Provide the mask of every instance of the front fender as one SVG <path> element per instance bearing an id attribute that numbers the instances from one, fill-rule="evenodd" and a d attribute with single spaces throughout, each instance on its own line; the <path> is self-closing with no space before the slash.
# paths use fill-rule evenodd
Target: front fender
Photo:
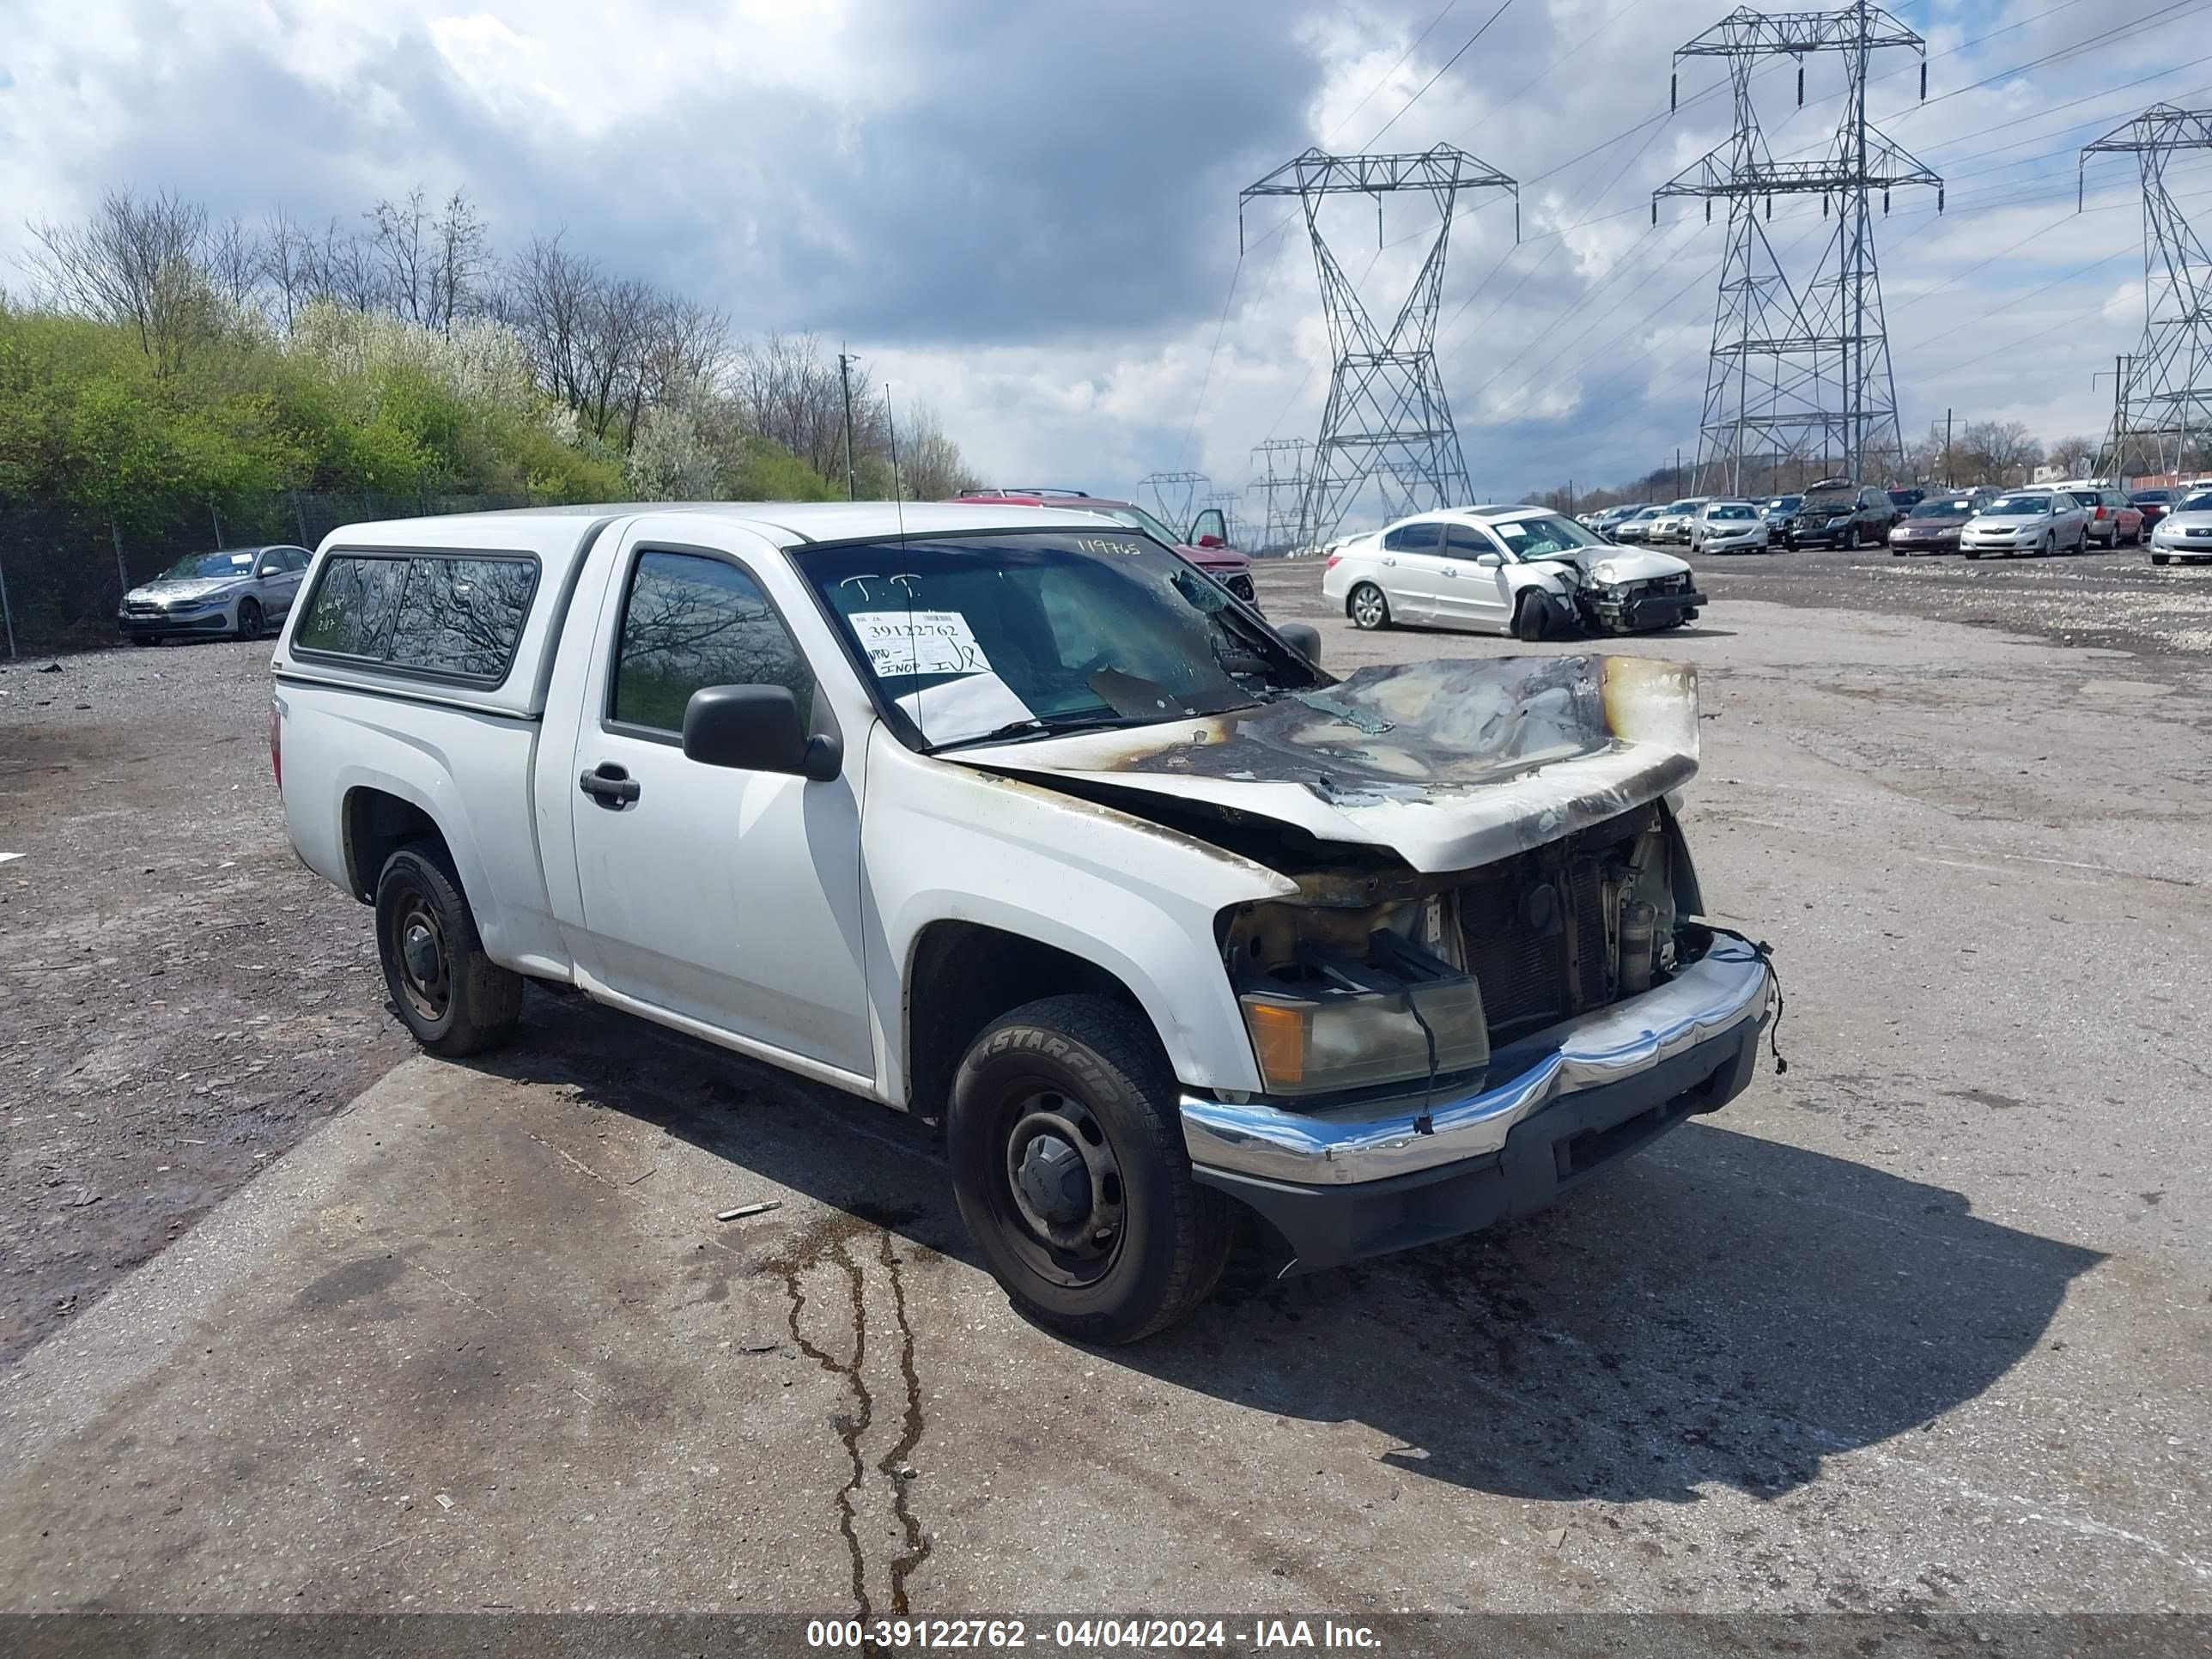
<path id="1" fill-rule="evenodd" d="M 871 994 L 888 1098 L 906 1097 L 906 978 L 922 932 L 934 921 L 962 921 L 997 928 L 1066 951 L 1113 974 L 1146 1012 L 1181 1083 L 1200 1089 L 1257 1090 L 1261 1083 L 1237 1002 L 1219 959 L 1214 921 L 1224 907 L 1294 894 L 1296 884 L 1275 871 L 1176 831 L 1048 787 L 911 753 L 878 727 L 872 757 L 862 850 Z"/>

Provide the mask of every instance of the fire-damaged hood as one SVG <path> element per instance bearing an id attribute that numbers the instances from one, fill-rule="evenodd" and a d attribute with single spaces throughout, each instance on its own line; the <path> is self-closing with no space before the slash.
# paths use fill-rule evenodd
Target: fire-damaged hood
<path id="1" fill-rule="evenodd" d="M 1686 664 L 1607 655 L 1447 660 L 1363 668 L 1337 684 L 1232 713 L 954 751 L 943 758 L 984 769 L 1128 796 L 1151 794 L 1291 825 L 1322 840 L 1387 848 L 1425 873 L 1467 870 L 1571 834 L 1660 796 L 1695 773 L 1698 738 L 1695 671 Z"/>

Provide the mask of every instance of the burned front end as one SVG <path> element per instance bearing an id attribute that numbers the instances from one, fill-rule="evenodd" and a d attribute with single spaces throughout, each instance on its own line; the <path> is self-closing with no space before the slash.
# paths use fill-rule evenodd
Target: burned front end
<path id="1" fill-rule="evenodd" d="M 1707 599 L 1695 586 L 1693 576 L 1687 571 L 1638 580 L 1611 581 L 1588 575 L 1578 586 L 1574 597 L 1583 623 L 1595 630 L 1613 633 L 1644 631 L 1693 621 Z"/>
<path id="2" fill-rule="evenodd" d="M 1232 1194 L 1270 1224 L 1286 1248 L 1285 1271 L 1306 1271 L 1477 1231 L 1542 1209 L 1574 1184 L 1697 1115 L 1717 1110 L 1750 1083 L 1773 991 L 1765 951 L 1706 923 L 1690 857 L 1671 806 L 1661 799 L 1469 872 L 1437 875 L 1329 872 L 1303 880 L 1297 899 L 1237 907 L 1220 919 L 1221 947 L 1258 1061 L 1264 1094 L 1186 1096 L 1181 1104 L 1187 1146 L 1200 1181 Z"/>
<path id="3" fill-rule="evenodd" d="M 1489 1066 L 1492 1055 L 1530 1034 L 1647 992 L 1702 951 L 1709 936 L 1681 921 L 1701 908 L 1686 847 L 1662 799 L 1468 873 L 1320 872 L 1303 876 L 1297 899 L 1237 907 L 1221 918 L 1222 948 L 1268 1092 L 1297 1098 L 1419 1085 L 1451 1087 Z"/>
<path id="4" fill-rule="evenodd" d="M 1693 669 L 1612 653 L 1380 665 L 1234 714 L 973 757 L 1209 843 L 1278 877 L 1279 896 L 1234 904 L 1217 915 L 1212 945 L 1251 1048 L 1257 1089 L 1186 1090 L 1179 1103 L 1186 1146 L 1197 1180 L 1235 1196 L 1279 1232 L 1297 1267 L 1316 1267 L 1467 1232 L 1540 1208 L 1570 1186 L 1696 1114 L 1716 1110 L 1747 1086 L 1775 989 L 1765 949 L 1709 923 L 1674 803 L 1696 767 L 1699 722 Z"/>

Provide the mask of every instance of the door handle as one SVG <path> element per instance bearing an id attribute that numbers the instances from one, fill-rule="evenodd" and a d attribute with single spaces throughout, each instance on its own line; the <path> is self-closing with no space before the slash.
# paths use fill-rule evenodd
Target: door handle
<path id="1" fill-rule="evenodd" d="M 638 800 L 641 793 L 640 784 L 629 777 L 625 769 L 615 763 L 602 763 L 597 768 L 583 772 L 580 778 L 580 789 L 603 806 L 611 810 L 619 810 L 623 805 Z"/>
<path id="2" fill-rule="evenodd" d="M 1446 565 L 1442 568 L 1442 574 L 1447 578 L 1455 577 L 1456 574 L 1455 567 Z"/>

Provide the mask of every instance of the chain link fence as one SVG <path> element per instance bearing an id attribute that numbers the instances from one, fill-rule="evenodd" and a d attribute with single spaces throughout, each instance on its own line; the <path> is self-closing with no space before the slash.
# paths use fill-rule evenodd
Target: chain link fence
<path id="1" fill-rule="evenodd" d="M 9 659 L 120 642 L 115 617 L 125 592 L 151 579 L 188 554 L 283 542 L 313 549 L 331 531 L 347 523 L 523 507 L 533 504 L 525 496 L 289 491 L 273 495 L 122 516 L 58 504 L 0 504 L 0 618 Z"/>

